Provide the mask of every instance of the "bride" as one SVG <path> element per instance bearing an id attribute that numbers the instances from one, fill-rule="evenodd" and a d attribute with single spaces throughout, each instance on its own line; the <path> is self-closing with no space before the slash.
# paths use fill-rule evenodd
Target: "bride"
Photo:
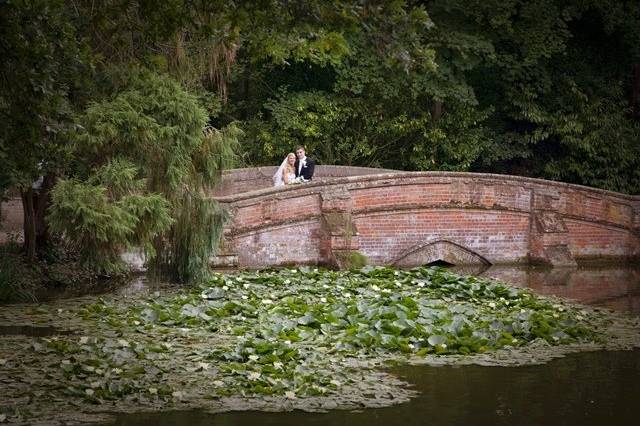
<path id="1" fill-rule="evenodd" d="M 282 163 L 273 177 L 274 186 L 281 186 L 287 184 L 291 182 L 296 179 L 295 172 L 295 166 L 296 157 L 294 153 L 289 153 L 285 158 Z"/>

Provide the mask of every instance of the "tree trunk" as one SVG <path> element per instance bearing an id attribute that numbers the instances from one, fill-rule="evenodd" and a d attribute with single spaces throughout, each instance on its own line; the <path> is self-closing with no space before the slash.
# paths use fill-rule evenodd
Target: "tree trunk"
<path id="1" fill-rule="evenodd" d="M 26 256 L 29 261 L 34 261 L 36 258 L 36 225 L 34 205 L 34 190 L 30 188 L 26 191 L 21 191 L 21 195 L 23 211 L 23 216 L 24 220 L 23 224 L 24 234 L 24 251 Z"/>
<path id="2" fill-rule="evenodd" d="M 633 67 L 632 76 L 631 99 L 630 99 L 632 111 L 632 116 L 635 118 L 640 118 L 640 64 L 635 64 Z"/>
<path id="3" fill-rule="evenodd" d="M 50 205 L 50 191 L 54 186 L 56 179 L 54 175 L 45 175 L 40 190 L 35 190 L 31 187 L 26 191 L 21 191 L 21 195 L 23 210 L 24 223 L 23 227 L 24 231 L 24 250 L 28 260 L 33 262 L 36 258 L 38 251 L 47 246 L 49 242 L 49 236 L 48 227 L 45 220 L 46 213 Z"/>
<path id="4" fill-rule="evenodd" d="M 48 246 L 49 242 L 49 236 L 48 227 L 45 220 L 45 216 L 51 204 L 51 199 L 50 192 L 56 181 L 56 177 L 51 174 L 44 176 L 43 183 L 39 191 L 36 196 L 34 205 L 35 215 L 36 245 L 39 251 Z"/>
<path id="5" fill-rule="evenodd" d="M 431 110 L 432 118 L 433 122 L 437 122 L 441 117 L 443 112 L 443 105 L 442 101 L 439 101 L 435 100 L 432 106 Z"/>

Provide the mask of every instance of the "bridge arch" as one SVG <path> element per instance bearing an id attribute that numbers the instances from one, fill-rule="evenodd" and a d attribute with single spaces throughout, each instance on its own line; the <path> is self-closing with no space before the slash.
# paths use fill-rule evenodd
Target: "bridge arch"
<path id="1" fill-rule="evenodd" d="M 433 242 L 420 243 L 408 249 L 390 263 L 394 266 L 402 267 L 420 265 L 426 265 L 441 262 L 451 265 L 478 265 L 489 266 L 492 264 L 479 254 L 471 250 L 453 242 L 445 240 L 431 241 Z"/>
<path id="2" fill-rule="evenodd" d="M 262 171 L 261 184 L 251 183 L 245 192 L 234 179 L 235 189 L 229 193 L 219 193 L 214 196 L 232 215 L 226 228 L 222 251 L 213 263 L 220 265 L 254 268 L 292 264 L 330 264 L 339 266 L 344 253 L 359 252 L 368 258 L 370 264 L 411 266 L 435 257 L 474 263 L 524 263 L 537 262 L 555 265 L 574 265 L 578 262 L 592 260 L 637 261 L 640 257 L 640 197 L 581 186 L 524 177 L 489 174 L 438 172 L 404 172 L 329 166 L 330 173 L 323 174 L 322 166 L 318 166 L 318 178 L 311 183 L 277 188 L 270 187 L 270 170 Z M 227 177 L 245 173 L 249 170 L 232 171 Z"/>

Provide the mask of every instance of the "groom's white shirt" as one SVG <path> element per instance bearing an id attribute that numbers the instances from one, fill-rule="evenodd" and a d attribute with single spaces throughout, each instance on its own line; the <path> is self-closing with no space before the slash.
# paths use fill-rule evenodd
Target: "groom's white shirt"
<path id="1" fill-rule="evenodd" d="M 298 172 L 299 175 L 301 173 L 301 169 L 306 165 L 306 156 L 301 159 L 299 159 Z"/>

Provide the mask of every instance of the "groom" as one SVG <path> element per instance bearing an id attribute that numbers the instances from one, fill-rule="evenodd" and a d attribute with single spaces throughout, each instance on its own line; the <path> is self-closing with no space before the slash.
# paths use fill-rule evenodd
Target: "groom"
<path id="1" fill-rule="evenodd" d="M 311 159 L 306 156 L 305 150 L 304 146 L 299 145 L 296 149 L 296 153 L 297 159 L 294 166 L 295 168 L 295 176 L 297 177 L 301 176 L 306 180 L 312 180 L 315 166 L 315 162 Z"/>

